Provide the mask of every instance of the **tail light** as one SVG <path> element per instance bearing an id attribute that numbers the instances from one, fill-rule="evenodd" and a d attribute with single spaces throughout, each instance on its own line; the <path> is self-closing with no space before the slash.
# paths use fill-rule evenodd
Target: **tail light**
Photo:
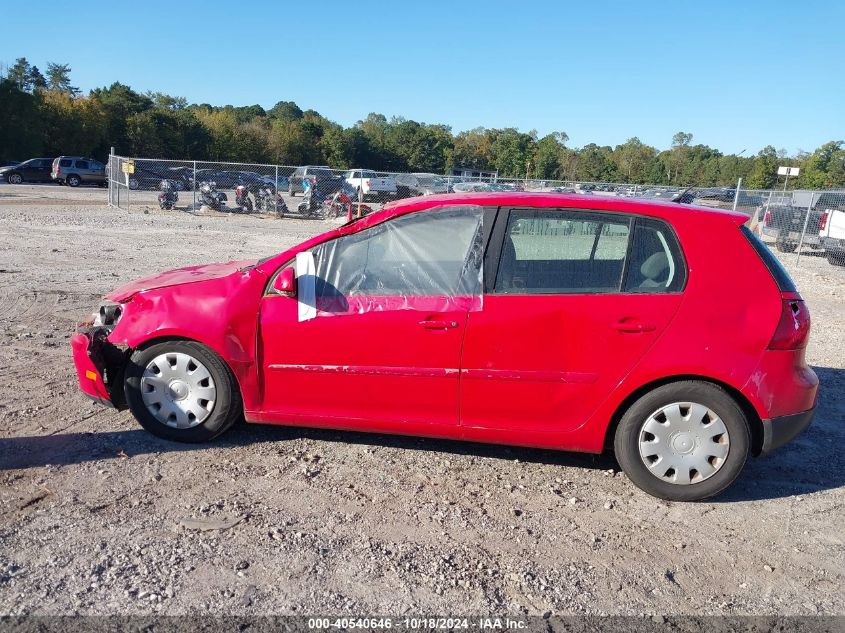
<path id="1" fill-rule="evenodd" d="M 769 225 L 771 221 L 771 212 L 769 211 L 767 211 L 764 218 L 764 221 L 766 225 Z"/>
<path id="2" fill-rule="evenodd" d="M 810 329 L 810 314 L 803 300 L 783 299 L 782 304 L 782 310 L 780 319 L 772 340 L 769 344 L 768 349 L 775 350 L 793 350 L 805 348 L 808 340 Z"/>
<path id="3" fill-rule="evenodd" d="M 368 187 L 371 187 L 371 179 L 366 179 L 365 181 L 365 185 Z"/>
<path id="4" fill-rule="evenodd" d="M 819 231 L 823 231 L 825 230 L 830 212 L 829 210 L 825 210 L 821 218 L 819 225 Z"/>
<path id="5" fill-rule="evenodd" d="M 61 168 L 59 167 L 56 168 L 56 173 L 57 175 L 61 174 Z"/>

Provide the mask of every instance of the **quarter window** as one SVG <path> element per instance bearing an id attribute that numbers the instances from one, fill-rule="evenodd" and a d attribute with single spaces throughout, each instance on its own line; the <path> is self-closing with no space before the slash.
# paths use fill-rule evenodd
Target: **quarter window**
<path id="1" fill-rule="evenodd" d="M 629 239 L 630 219 L 624 216 L 565 210 L 514 210 L 510 212 L 494 292 L 508 294 L 550 294 L 619 292 L 621 285 Z"/>
<path id="2" fill-rule="evenodd" d="M 655 293 L 667 293 L 680 291 L 685 283 L 686 271 L 675 233 L 662 221 L 637 217 L 635 225 L 624 287 L 626 292 Z"/>

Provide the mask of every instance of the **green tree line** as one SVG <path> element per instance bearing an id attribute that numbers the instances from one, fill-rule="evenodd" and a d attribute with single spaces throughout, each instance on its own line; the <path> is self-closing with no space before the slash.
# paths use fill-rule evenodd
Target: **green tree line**
<path id="1" fill-rule="evenodd" d="M 741 176 L 748 188 L 771 188 L 777 186 L 777 165 L 799 166 L 802 174 L 789 182 L 795 188 L 845 187 L 845 141 L 833 140 L 812 151 L 791 156 L 768 145 L 755 155 L 739 156 L 693 142 L 693 135 L 684 131 L 675 134 L 668 149 L 660 150 L 633 137 L 615 147 L 590 144 L 580 148 L 569 147 L 567 133 L 560 131 L 540 137 L 535 131 L 523 132 L 515 128 L 491 129 L 481 127 L 455 134 L 448 125 L 423 123 L 374 113 L 346 128 L 309 109 L 304 111 L 293 101 L 281 101 L 268 110 L 258 105 L 240 107 L 188 103 L 185 98 L 150 92 L 142 94 L 119 82 L 92 90 L 86 95 L 71 85 L 69 65 L 49 62 L 44 73 L 21 57 L 0 76 L 0 161 L 64 154 L 83 155 L 105 160 L 111 146 L 124 156 L 296 165 L 321 163 L 339 169 L 360 166 L 382 171 L 417 171 L 444 173 L 452 166 L 496 171 L 503 177 L 610 182 L 712 186 L 733 185 Z"/>

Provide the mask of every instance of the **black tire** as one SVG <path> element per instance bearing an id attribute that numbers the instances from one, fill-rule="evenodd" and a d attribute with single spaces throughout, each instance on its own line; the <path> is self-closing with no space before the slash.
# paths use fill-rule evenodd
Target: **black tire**
<path id="1" fill-rule="evenodd" d="M 154 435 L 169 440 L 188 443 L 199 443 L 209 441 L 222 434 L 243 418 L 243 407 L 240 392 L 234 376 L 229 368 L 217 354 L 204 345 L 193 341 L 176 340 L 159 343 L 135 351 L 128 362 L 125 370 L 124 391 L 129 409 L 142 427 Z M 199 425 L 189 428 L 179 429 L 168 426 L 159 421 L 152 415 L 143 402 L 141 392 L 141 378 L 148 363 L 156 357 L 165 353 L 182 353 L 190 355 L 205 365 L 211 375 L 217 390 L 217 398 L 210 415 Z"/>
<path id="2" fill-rule="evenodd" d="M 780 252 L 791 253 L 795 251 L 797 247 L 797 242 L 790 240 L 788 232 L 780 232 L 776 239 L 776 247 Z"/>
<path id="3" fill-rule="evenodd" d="M 81 181 L 80 177 L 73 174 L 68 176 L 65 180 L 66 184 L 71 187 L 77 187 L 80 185 Z"/>
<path id="4" fill-rule="evenodd" d="M 826 257 L 829 264 L 837 266 L 845 266 L 845 252 L 841 251 L 826 251 Z"/>
<path id="5" fill-rule="evenodd" d="M 622 416 L 614 436 L 614 449 L 617 460 L 625 473 L 634 484 L 653 496 L 672 501 L 698 501 L 718 495 L 731 485 L 739 475 L 746 463 L 750 446 L 750 433 L 749 424 L 743 412 L 734 399 L 722 388 L 711 383 L 696 381 L 681 381 L 659 387 L 641 397 Z M 727 430 L 730 446 L 724 462 L 713 475 L 699 482 L 682 485 L 666 481 L 651 472 L 640 456 L 639 442 L 643 427 L 650 416 L 663 407 L 676 402 L 691 402 L 705 405 L 720 417 Z"/>
<path id="6" fill-rule="evenodd" d="M 288 195 L 291 197 L 295 197 L 295 195 L 292 184 L 289 184 L 288 191 Z"/>
<path id="7" fill-rule="evenodd" d="M 23 183 L 23 179 L 21 175 L 16 173 L 12 173 L 7 175 L 7 182 L 14 185 Z"/>

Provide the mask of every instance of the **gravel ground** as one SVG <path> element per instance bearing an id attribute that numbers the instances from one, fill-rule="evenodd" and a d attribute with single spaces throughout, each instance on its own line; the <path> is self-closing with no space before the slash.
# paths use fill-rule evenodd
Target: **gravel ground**
<path id="1" fill-rule="evenodd" d="M 68 341 L 78 319 L 90 313 L 103 293 L 133 278 L 179 266 L 268 255 L 327 228 L 321 221 L 162 212 L 155 208 L 116 211 L 104 207 L 104 190 L 0 185 L 0 434 L 0 614 L 366 614 L 370 613 L 617 614 L 845 614 L 843 506 L 845 502 L 845 399 L 845 273 L 816 256 L 785 260 L 812 312 L 814 327 L 808 356 L 823 384 L 814 426 L 792 444 L 768 458 L 751 461 L 734 488 L 716 501 L 693 504 L 664 503 L 639 491 L 621 474 L 613 458 L 399 437 L 242 425 L 210 446 L 186 446 L 161 441 L 141 430 L 127 412 L 117 413 L 89 402 L 77 391 Z"/>

